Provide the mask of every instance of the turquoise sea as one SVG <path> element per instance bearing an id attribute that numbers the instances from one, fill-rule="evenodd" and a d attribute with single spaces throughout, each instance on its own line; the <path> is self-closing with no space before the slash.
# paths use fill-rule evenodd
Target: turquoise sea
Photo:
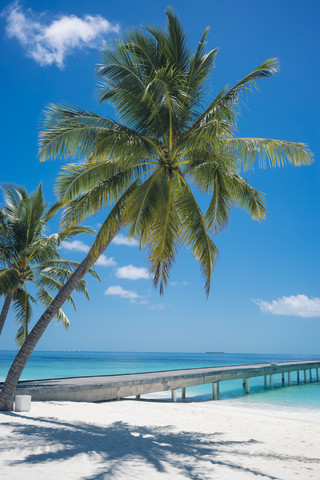
<path id="1" fill-rule="evenodd" d="M 320 360 L 320 355 L 251 354 L 219 353 L 149 353 L 115 352 L 53 351 L 36 351 L 32 355 L 22 375 L 21 380 L 60 377 L 117 374 L 190 368 L 230 365 L 250 364 L 268 362 L 315 360 Z M 315 371 L 313 371 L 313 382 L 305 384 L 301 383 L 297 386 L 296 375 L 292 373 L 292 386 L 282 388 L 280 375 L 274 375 L 274 390 L 263 387 L 263 377 L 250 379 L 250 395 L 244 395 L 241 380 L 221 382 L 219 399 L 227 403 L 238 405 L 249 405 L 266 408 L 271 407 L 308 411 L 320 410 L 320 383 L 315 383 Z M 187 401 L 208 401 L 212 399 L 211 392 L 211 384 L 187 388 Z M 5 377 L 16 352 L 12 351 L 1 351 L 0 356 L 0 381 L 3 381 Z M 162 400 L 169 399 L 169 394 L 152 395 Z"/>

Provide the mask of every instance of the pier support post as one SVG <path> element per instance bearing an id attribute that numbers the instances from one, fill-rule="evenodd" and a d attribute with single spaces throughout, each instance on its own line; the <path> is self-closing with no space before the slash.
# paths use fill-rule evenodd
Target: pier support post
<path id="1" fill-rule="evenodd" d="M 221 393 L 220 392 L 220 382 L 217 382 L 217 394 Z"/>
<path id="2" fill-rule="evenodd" d="M 310 376 L 310 384 L 312 381 L 312 371 L 310 368 L 309 372 Z"/>
<path id="3" fill-rule="evenodd" d="M 288 386 L 291 386 L 291 372 L 288 372 Z"/>
<path id="4" fill-rule="evenodd" d="M 186 396 L 186 388 L 182 388 L 181 395 L 181 399 L 184 400 L 185 400 Z"/>
<path id="5" fill-rule="evenodd" d="M 273 389 L 273 376 L 274 375 L 270 374 L 270 389 Z"/>
<path id="6" fill-rule="evenodd" d="M 177 400 L 177 393 L 176 389 L 173 389 L 171 392 L 171 394 L 172 402 L 176 402 Z"/>
<path id="7" fill-rule="evenodd" d="M 250 393 L 249 380 L 248 378 L 245 378 L 245 386 L 246 394 L 249 394 Z"/>
<path id="8" fill-rule="evenodd" d="M 316 368 L 316 381 L 319 382 L 319 370 L 320 369 Z"/>
<path id="9" fill-rule="evenodd" d="M 140 400 L 140 394 L 139 394 L 135 396 L 136 400 Z"/>
<path id="10" fill-rule="evenodd" d="M 297 371 L 297 383 L 300 383 L 300 373 L 301 372 Z"/>
<path id="11" fill-rule="evenodd" d="M 285 381 L 285 375 L 286 374 L 282 373 L 282 385 L 284 385 Z"/>
<path id="12" fill-rule="evenodd" d="M 307 381 L 307 374 L 305 369 L 304 371 L 304 382 L 306 385 Z"/>
<path id="13" fill-rule="evenodd" d="M 267 384 L 267 375 L 264 375 L 264 385 L 266 388 Z"/>
<path id="14" fill-rule="evenodd" d="M 217 383 L 213 383 L 212 386 L 213 400 L 216 400 L 217 398 Z"/>

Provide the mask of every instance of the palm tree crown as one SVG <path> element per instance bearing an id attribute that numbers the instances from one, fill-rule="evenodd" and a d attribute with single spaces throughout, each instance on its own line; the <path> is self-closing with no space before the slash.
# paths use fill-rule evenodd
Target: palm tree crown
<path id="1" fill-rule="evenodd" d="M 32 305 L 38 302 L 47 307 L 53 300 L 52 293 L 59 291 L 80 263 L 61 259 L 58 251 L 60 242 L 80 233 L 91 232 L 87 227 L 69 227 L 58 233 L 46 236 L 46 225 L 55 212 L 55 207 L 48 209 L 45 203 L 40 185 L 36 192 L 29 195 L 25 189 L 15 186 L 1 186 L 5 203 L 0 209 L 0 294 L 4 295 L 12 301 L 19 327 L 16 338 L 19 348 L 23 344 L 28 334 L 28 329 L 32 314 Z M 63 310 L 59 309 L 55 315 L 58 321 L 62 321 L 67 329 L 69 325 L 69 321 Z M 86 284 L 83 279 L 78 285 L 76 291 L 83 294 L 89 299 Z M 36 296 L 30 293 L 30 286 L 35 287 Z M 75 306 L 71 295 L 68 300 Z M 98 278 L 95 272 L 91 270 L 91 274 Z M 4 316 L 2 324 L 5 320 Z"/>
<path id="2" fill-rule="evenodd" d="M 241 176 L 241 172 L 254 167 L 257 157 L 260 166 L 303 165 L 311 164 L 312 156 L 306 144 L 259 138 L 234 138 L 240 94 L 255 87 L 257 80 L 273 75 L 278 69 L 277 59 L 268 59 L 231 88 L 226 87 L 206 105 L 208 78 L 214 67 L 214 62 L 218 49 L 205 52 L 208 28 L 204 33 L 194 53 L 189 51 L 185 34 L 176 14 L 171 10 L 167 12 L 167 29 L 149 27 L 144 30 L 132 30 L 123 40 L 118 40 L 106 47 L 97 74 L 100 80 L 101 102 L 110 102 L 119 114 L 119 122 L 72 106 L 52 105 L 46 110 L 43 130 L 40 136 L 40 158 L 44 160 L 61 156 L 86 159 L 65 167 L 57 187 L 60 200 L 65 207 L 64 222 L 74 225 L 106 205 L 114 205 L 97 239 L 98 244 L 112 222 L 123 221 L 129 229 L 129 234 L 138 236 L 141 246 L 147 246 L 155 285 L 160 281 L 160 293 L 166 283 L 179 243 L 191 249 L 204 274 L 206 292 L 209 293 L 211 273 L 217 257 L 217 249 L 210 235 L 227 226 L 231 206 L 236 206 L 246 210 L 254 220 L 264 220 L 266 212 L 263 194 L 255 189 Z M 197 188 L 209 195 L 208 203 L 204 213 L 199 206 L 194 192 Z"/>

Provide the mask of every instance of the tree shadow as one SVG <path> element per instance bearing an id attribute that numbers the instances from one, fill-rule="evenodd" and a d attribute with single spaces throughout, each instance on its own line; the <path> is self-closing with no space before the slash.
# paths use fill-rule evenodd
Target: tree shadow
<path id="1" fill-rule="evenodd" d="M 237 441 L 223 440 L 220 433 L 207 434 L 183 431 L 177 432 L 173 426 L 162 427 L 136 426 L 120 421 L 106 426 L 99 426 L 83 422 L 68 423 L 52 418 L 33 417 L 7 413 L 8 419 L 12 416 L 35 421 L 34 425 L 23 425 L 8 421 L 4 425 L 12 428 L 13 434 L 18 435 L 21 450 L 27 445 L 46 446 L 46 452 L 34 454 L 27 454 L 23 460 L 15 461 L 8 460 L 9 465 L 38 464 L 67 460 L 80 454 L 93 455 L 98 455 L 100 459 L 99 471 L 86 479 L 89 480 L 101 480 L 107 478 L 114 478 L 117 470 L 133 460 L 149 463 L 159 472 L 166 473 L 166 465 L 173 467 L 187 479 L 196 480 L 202 480 L 206 478 L 202 472 L 209 468 L 201 468 L 201 465 L 211 466 L 220 465 L 230 468 L 230 478 L 234 478 L 232 472 L 240 471 L 258 475 L 270 480 L 277 480 L 278 477 L 253 469 L 242 466 L 231 460 L 234 455 L 251 455 L 250 450 L 244 451 L 239 447 L 260 443 L 253 439 L 246 441 Z M 18 446 L 6 444 L 5 448 L 10 459 L 10 450 Z M 288 461 L 289 457 L 277 456 L 278 459 Z M 303 461 L 314 461 L 315 459 L 303 458 Z"/>

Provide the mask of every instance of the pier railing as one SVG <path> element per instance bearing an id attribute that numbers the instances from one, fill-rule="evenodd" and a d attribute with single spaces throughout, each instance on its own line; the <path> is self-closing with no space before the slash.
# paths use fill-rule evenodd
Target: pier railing
<path id="1" fill-rule="evenodd" d="M 312 381 L 319 382 L 319 376 L 320 360 L 318 361 L 289 362 L 210 367 L 131 374 L 62 378 L 19 382 L 16 393 L 20 394 L 31 395 L 33 400 L 49 400 L 93 402 L 111 400 L 134 396 L 138 398 L 144 394 L 172 390 L 172 401 L 177 401 L 177 390 L 181 388 L 181 398 L 185 400 L 187 387 L 212 383 L 212 394 L 214 400 L 218 398 L 220 381 L 242 379 L 246 394 L 250 393 L 250 378 L 263 376 L 265 386 L 273 387 L 273 377 L 278 374 L 282 374 L 282 384 L 287 383 L 290 387 L 292 380 L 292 373 L 296 371 L 296 381 L 306 383 Z"/>

